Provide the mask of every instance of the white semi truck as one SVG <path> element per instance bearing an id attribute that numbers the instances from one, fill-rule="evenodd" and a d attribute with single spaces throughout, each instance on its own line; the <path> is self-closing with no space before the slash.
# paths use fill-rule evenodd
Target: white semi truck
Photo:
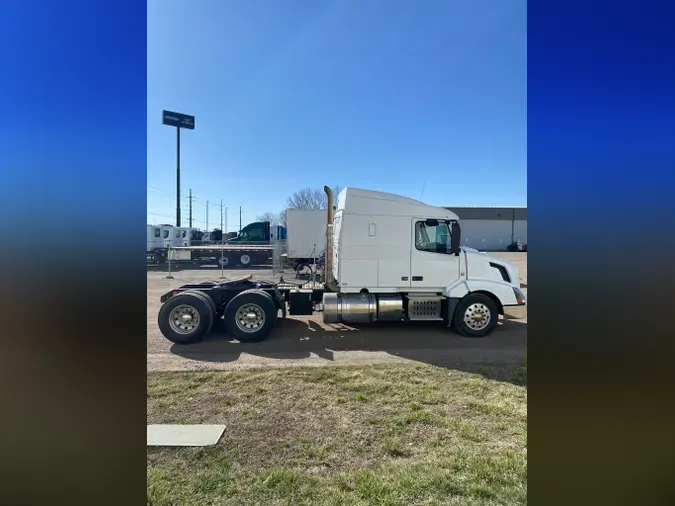
<path id="1" fill-rule="evenodd" d="M 347 188 L 339 194 L 336 208 L 328 210 L 326 218 L 326 284 L 308 290 L 298 286 L 240 279 L 222 283 L 216 282 L 182 286 L 163 295 L 158 319 L 159 327 L 166 338 L 179 344 L 200 341 L 210 330 L 216 319 L 223 318 L 227 329 L 241 342 L 255 342 L 265 339 L 274 327 L 279 314 L 310 315 L 317 309 L 322 310 L 324 323 L 367 323 L 381 321 L 438 321 L 467 337 L 481 337 L 489 334 L 497 325 L 498 317 L 506 307 L 526 305 L 525 297 L 520 289 L 518 267 L 483 253 L 461 249 L 461 227 L 457 216 L 447 209 L 427 205 L 417 200 L 380 192 Z M 329 202 L 333 202 L 332 190 L 325 186 Z"/>
<path id="2" fill-rule="evenodd" d="M 147 225 L 147 247 L 146 249 L 148 253 L 160 249 L 192 246 L 192 239 L 197 229 L 188 227 L 177 227 L 170 225 Z"/>

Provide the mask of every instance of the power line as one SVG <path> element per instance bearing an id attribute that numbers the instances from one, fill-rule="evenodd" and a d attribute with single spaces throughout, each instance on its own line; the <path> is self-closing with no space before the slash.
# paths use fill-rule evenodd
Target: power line
<path id="1" fill-rule="evenodd" d="M 148 212 L 147 215 L 148 216 L 156 217 L 161 218 L 167 218 L 171 220 L 172 220 L 176 217 L 171 215 L 160 213 L 152 213 Z M 193 222 L 204 224 L 204 220 L 193 218 Z"/>
<path id="2" fill-rule="evenodd" d="M 175 199 L 176 193 L 153 185 L 148 184 L 147 186 L 148 190 L 147 193 L 156 196 Z M 193 193 L 193 199 L 198 200 L 205 200 L 205 198 L 197 194 Z M 150 190 L 162 192 L 161 194 L 154 193 L 150 193 Z M 187 201 L 189 197 L 184 196 L 180 198 Z"/>
<path id="3" fill-rule="evenodd" d="M 169 195 L 158 194 L 154 193 L 147 193 L 146 195 L 148 196 L 165 199 L 172 200 L 172 201 L 176 198 Z M 181 197 L 181 201 L 182 200 L 188 201 L 189 197 Z"/>
<path id="4" fill-rule="evenodd" d="M 153 185 L 147 184 L 147 187 L 167 193 L 174 195 L 175 195 L 175 192 L 171 192 L 162 188 L 158 187 Z"/>

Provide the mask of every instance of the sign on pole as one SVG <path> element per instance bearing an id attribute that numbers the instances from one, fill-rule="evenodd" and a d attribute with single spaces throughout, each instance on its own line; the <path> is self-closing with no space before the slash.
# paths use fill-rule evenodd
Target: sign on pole
<path id="1" fill-rule="evenodd" d="M 195 126 L 195 117 L 193 116 L 183 114 L 164 110 L 163 113 L 163 124 L 176 127 L 194 130 Z"/>
<path id="2" fill-rule="evenodd" d="M 177 181 L 176 202 L 176 226 L 181 228 L 180 183 L 180 132 L 181 128 L 194 130 L 195 124 L 195 117 L 179 113 L 163 110 L 162 121 L 164 125 L 176 127 L 177 137 L 177 162 L 176 177 Z"/>

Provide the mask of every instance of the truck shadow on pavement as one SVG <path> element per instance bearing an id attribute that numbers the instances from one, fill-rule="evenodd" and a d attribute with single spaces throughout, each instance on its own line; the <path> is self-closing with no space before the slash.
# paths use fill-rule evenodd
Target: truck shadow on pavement
<path id="1" fill-rule="evenodd" d="M 260 343 L 241 343 L 235 340 L 226 332 L 222 321 L 218 322 L 211 333 L 202 342 L 190 345 L 173 345 L 170 350 L 172 354 L 191 360 L 214 363 L 232 363 L 237 361 L 245 354 L 271 359 L 292 360 L 318 358 L 334 362 L 339 352 L 361 352 L 342 363 L 349 364 L 366 364 L 374 362 L 372 356 L 379 353 L 445 368 L 480 374 L 491 379 L 525 385 L 525 374 L 514 374 L 512 365 L 523 365 L 525 361 L 527 330 L 526 320 L 519 320 L 506 316 L 490 336 L 478 339 L 463 337 L 435 322 L 426 323 L 416 322 L 403 325 L 399 323 L 377 323 L 359 326 L 342 324 L 327 325 L 310 318 L 295 318 L 279 319 L 276 327 L 268 339 Z"/>

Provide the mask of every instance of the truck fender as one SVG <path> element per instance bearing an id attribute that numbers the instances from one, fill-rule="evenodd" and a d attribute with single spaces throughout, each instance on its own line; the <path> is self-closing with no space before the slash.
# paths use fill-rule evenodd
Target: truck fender
<path id="1" fill-rule="evenodd" d="M 456 284 L 449 286 L 446 290 L 444 295 L 449 298 L 461 299 L 471 292 L 484 292 L 493 296 L 497 299 L 502 307 L 509 306 L 513 306 L 517 305 L 516 296 L 511 285 L 502 282 L 489 280 L 462 280 Z"/>
<path id="2" fill-rule="evenodd" d="M 448 298 L 454 298 L 461 299 L 470 292 L 470 290 L 465 280 L 461 280 L 456 283 L 447 287 L 444 294 Z"/>

